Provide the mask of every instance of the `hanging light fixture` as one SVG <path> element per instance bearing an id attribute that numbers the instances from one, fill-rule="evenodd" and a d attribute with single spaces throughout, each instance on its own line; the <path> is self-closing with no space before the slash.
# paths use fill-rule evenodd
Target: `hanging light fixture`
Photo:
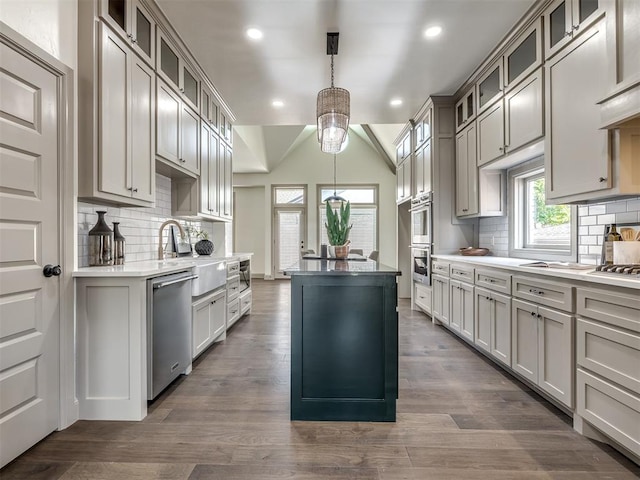
<path id="1" fill-rule="evenodd" d="M 332 209 L 339 209 L 341 204 L 348 201 L 344 198 L 337 195 L 336 168 L 336 155 L 334 152 L 333 157 L 333 182 L 334 190 L 333 195 L 327 197 L 325 201 L 329 203 Z"/>
<path id="2" fill-rule="evenodd" d="M 334 55 L 338 55 L 338 46 L 339 32 L 327 32 L 327 55 L 331 55 L 331 87 L 322 90 L 318 93 L 317 100 L 317 127 L 318 139 L 322 151 L 326 153 L 339 153 L 347 136 L 350 112 L 350 95 L 348 90 L 342 88 L 334 87 Z"/>

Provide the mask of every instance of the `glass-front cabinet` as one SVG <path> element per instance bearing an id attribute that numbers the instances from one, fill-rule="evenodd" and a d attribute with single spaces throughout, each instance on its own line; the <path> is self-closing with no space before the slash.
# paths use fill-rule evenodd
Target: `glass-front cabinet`
<path id="1" fill-rule="evenodd" d="M 504 56 L 505 73 L 504 84 L 505 90 L 508 91 L 514 87 L 522 80 L 538 68 L 542 63 L 542 26 L 541 19 L 539 19 L 526 30 L 520 36 L 506 52 Z"/>
<path id="2" fill-rule="evenodd" d="M 143 6 L 139 0 L 101 0 L 100 5 L 100 17 L 117 33 L 125 40 L 129 42 L 130 46 L 153 68 L 155 65 L 155 36 L 156 24 L 148 10 Z"/>
<path id="3" fill-rule="evenodd" d="M 214 95 L 209 87 L 203 81 L 201 85 L 200 110 L 200 114 L 203 120 L 205 121 L 213 128 L 217 131 L 219 124 L 219 106 L 215 99 Z"/>
<path id="4" fill-rule="evenodd" d="M 193 108 L 199 112 L 200 83 L 194 69 L 190 67 L 178 52 L 177 48 L 174 45 L 162 31 L 158 30 L 157 35 L 157 52 L 158 57 L 157 61 L 158 65 L 157 73 L 171 86 L 180 93 L 183 99 Z"/>
<path id="5" fill-rule="evenodd" d="M 458 132 L 471 123 L 476 117 L 476 86 L 472 85 L 456 104 L 455 117 L 456 115 L 456 132 Z"/>
<path id="6" fill-rule="evenodd" d="M 503 60 L 501 56 L 478 81 L 478 112 L 480 113 L 490 106 L 503 95 L 503 81 L 502 68 Z"/>
<path id="7" fill-rule="evenodd" d="M 557 0 L 550 4 L 544 14 L 545 34 L 545 58 L 549 58 L 556 53 L 596 21 L 603 12 L 603 0 Z"/>

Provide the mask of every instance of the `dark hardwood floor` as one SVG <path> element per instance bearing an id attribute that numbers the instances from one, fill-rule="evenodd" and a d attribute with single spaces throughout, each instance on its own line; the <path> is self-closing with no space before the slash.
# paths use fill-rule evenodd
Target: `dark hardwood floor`
<path id="1" fill-rule="evenodd" d="M 215 345 L 198 359 L 190 376 L 180 378 L 150 406 L 150 415 L 142 422 L 79 421 L 64 431 L 54 433 L 0 472 L 1 480 L 19 479 L 108 480 L 117 479 L 218 480 L 332 479 L 385 480 L 466 479 L 632 479 L 640 477 L 640 469 L 611 448 L 586 439 L 573 431 L 569 418 L 440 327 L 435 327 L 425 315 L 409 310 L 407 300 L 400 301 L 400 387 L 397 423 L 313 422 L 290 422 L 289 417 L 289 285 L 287 281 L 254 281 L 252 313 L 234 325 L 226 341 Z"/>

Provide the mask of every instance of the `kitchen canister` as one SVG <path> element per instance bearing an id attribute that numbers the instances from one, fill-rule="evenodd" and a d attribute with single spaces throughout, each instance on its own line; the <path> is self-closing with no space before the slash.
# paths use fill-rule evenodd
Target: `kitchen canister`
<path id="1" fill-rule="evenodd" d="M 104 217 L 107 211 L 95 211 L 98 215 L 98 220 L 95 226 L 88 232 L 89 240 L 89 266 L 99 266 L 112 265 L 113 261 L 113 232 L 106 223 Z"/>
<path id="2" fill-rule="evenodd" d="M 125 262 L 125 237 L 121 233 L 119 229 L 119 222 L 113 222 L 113 235 L 114 239 L 113 258 L 113 265 L 123 265 Z"/>

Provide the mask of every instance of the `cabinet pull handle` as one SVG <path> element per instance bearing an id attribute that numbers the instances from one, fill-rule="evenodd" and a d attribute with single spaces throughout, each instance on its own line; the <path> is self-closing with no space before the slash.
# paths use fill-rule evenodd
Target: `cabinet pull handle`
<path id="1" fill-rule="evenodd" d="M 545 293 L 542 291 L 537 291 L 536 293 L 539 295 L 543 295 Z"/>
<path id="2" fill-rule="evenodd" d="M 136 193 L 138 192 L 138 189 L 137 188 L 133 188 L 133 192 Z"/>
<path id="3" fill-rule="evenodd" d="M 535 312 L 531 312 L 531 316 L 536 316 L 536 313 Z"/>
<path id="4" fill-rule="evenodd" d="M 599 182 L 602 183 L 606 182 L 607 181 L 607 177 L 599 177 Z"/>

